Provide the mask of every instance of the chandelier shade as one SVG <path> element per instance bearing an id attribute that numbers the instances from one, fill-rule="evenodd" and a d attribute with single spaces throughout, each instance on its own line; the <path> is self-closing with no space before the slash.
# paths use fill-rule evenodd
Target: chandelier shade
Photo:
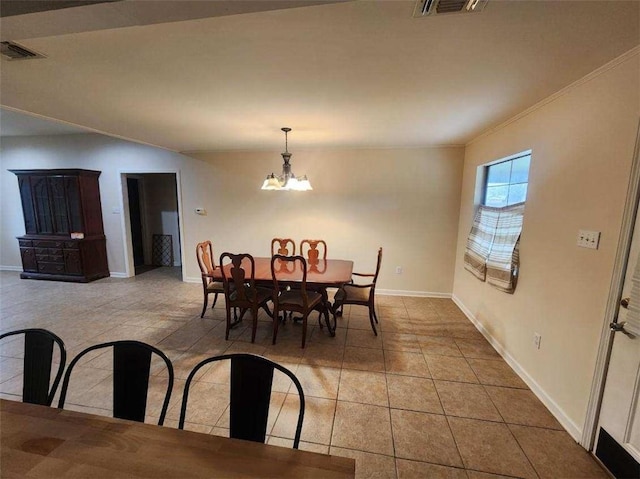
<path id="1" fill-rule="evenodd" d="M 288 152 L 288 133 L 292 128 L 284 127 L 280 129 L 285 133 L 285 151 L 282 155 L 283 159 L 282 173 L 279 177 L 273 173 L 269 174 L 264 181 L 261 190 L 292 191 L 308 191 L 313 189 L 306 175 L 299 178 L 295 176 L 291 168 L 290 159 L 292 154 Z"/>

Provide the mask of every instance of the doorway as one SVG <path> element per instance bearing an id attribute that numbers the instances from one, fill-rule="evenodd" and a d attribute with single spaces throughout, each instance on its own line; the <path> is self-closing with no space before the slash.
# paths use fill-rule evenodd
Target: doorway
<path id="1" fill-rule="evenodd" d="M 125 197 L 128 205 L 128 226 L 125 230 L 127 248 L 128 276 L 133 272 L 138 275 L 163 266 L 168 267 L 181 267 L 181 227 L 179 215 L 178 178 L 177 173 L 135 172 L 137 173 L 123 173 L 123 185 L 126 189 Z"/>
<path id="2" fill-rule="evenodd" d="M 638 202 L 635 206 L 636 214 L 624 281 L 622 288 L 622 297 L 614 321 L 611 326 L 613 339 L 605 383 L 599 420 L 596 432 L 597 436 L 595 451 L 596 456 L 616 478 L 640 478 L 640 303 L 640 218 L 638 214 Z"/>
<path id="3" fill-rule="evenodd" d="M 636 143 L 614 272 L 599 349 L 593 386 L 589 403 L 582 444 L 593 453 L 615 478 L 640 478 L 640 207 L 640 129 L 639 125 Z"/>
<path id="4" fill-rule="evenodd" d="M 140 188 L 140 180 L 135 177 L 127 177 L 127 188 L 129 204 L 129 216 L 131 231 L 133 257 L 136 274 L 140 274 L 139 269 L 145 266 L 144 243 L 144 237 L 142 221 L 143 215 L 142 209 L 145 205 L 141 203 Z"/>

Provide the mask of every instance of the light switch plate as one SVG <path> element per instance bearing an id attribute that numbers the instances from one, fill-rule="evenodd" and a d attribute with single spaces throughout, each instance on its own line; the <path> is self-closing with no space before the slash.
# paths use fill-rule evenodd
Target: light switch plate
<path id="1" fill-rule="evenodd" d="M 596 231 L 584 230 L 579 230 L 578 234 L 577 243 L 578 246 L 581 247 L 593 249 L 598 249 L 600 237 L 601 232 Z"/>

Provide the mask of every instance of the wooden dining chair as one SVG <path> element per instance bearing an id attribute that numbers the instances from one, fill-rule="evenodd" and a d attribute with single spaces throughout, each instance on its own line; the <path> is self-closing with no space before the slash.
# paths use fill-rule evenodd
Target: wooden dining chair
<path id="1" fill-rule="evenodd" d="M 303 239 L 300 244 L 300 254 L 306 258 L 307 262 L 311 265 L 317 264 L 320 259 L 326 260 L 327 254 L 327 245 L 325 241 L 321 240 Z"/>
<path id="2" fill-rule="evenodd" d="M 266 436 L 269 409 L 273 379 L 275 369 L 288 376 L 296 387 L 299 397 L 299 409 L 293 448 L 298 449 L 299 445 L 305 410 L 305 396 L 300 382 L 292 372 L 279 364 L 261 356 L 251 354 L 239 353 L 222 355 L 209 358 L 202 361 L 195 366 L 187 378 L 184 389 L 180 417 L 178 427 L 184 429 L 191 383 L 200 369 L 211 363 L 226 360 L 230 360 L 231 373 L 230 378 L 230 437 L 240 439 L 264 443 Z"/>
<path id="3" fill-rule="evenodd" d="M 271 242 L 271 255 L 278 254 L 287 256 L 296 254 L 296 245 L 294 240 L 289 238 L 273 238 Z"/>
<path id="4" fill-rule="evenodd" d="M 308 317 L 311 311 L 315 310 L 324 315 L 326 324 L 331 332 L 327 305 L 321 292 L 313 291 L 308 291 L 306 286 L 307 272 L 307 264 L 304 256 L 286 256 L 275 254 L 271 260 L 271 270 L 274 286 L 273 300 L 274 304 L 273 315 L 273 337 L 272 344 L 276 343 L 279 324 L 279 312 L 297 312 L 302 315 L 301 319 L 303 323 L 302 336 L 302 348 L 305 347 Z M 288 279 L 290 275 L 297 268 L 302 274 L 301 281 L 295 281 L 295 288 L 284 287 L 292 282 Z"/>
<path id="5" fill-rule="evenodd" d="M 50 406 L 60 382 L 66 362 L 66 352 L 63 340 L 52 332 L 45 329 L 35 328 L 29 328 L 8 332 L 0 335 L 0 340 L 17 335 L 24 335 L 23 383 L 22 402 Z M 54 344 L 58 346 L 59 352 L 59 362 L 53 384 L 51 384 L 51 373 L 53 362 Z"/>
<path id="6" fill-rule="evenodd" d="M 333 308 L 337 315 L 341 315 L 344 305 L 359 305 L 368 307 L 371 326 L 375 335 L 377 336 L 377 331 L 375 325 L 378 321 L 375 306 L 375 288 L 381 265 L 382 255 L 382 248 L 379 248 L 376 269 L 374 274 L 351 273 L 356 277 L 361 278 L 372 278 L 371 281 L 365 284 L 358 284 L 353 281 L 342 286 L 335 294 Z"/>
<path id="7" fill-rule="evenodd" d="M 89 347 L 78 353 L 70 363 L 63 380 L 58 408 L 64 408 L 70 381 L 74 368 L 82 358 L 92 351 L 111 348 L 113 352 L 113 416 L 122 419 L 144 422 L 147 406 L 148 389 L 152 354 L 159 356 L 165 363 L 168 373 L 168 379 L 167 386 L 159 417 L 158 425 L 163 425 L 168 407 L 174 381 L 174 372 L 172 364 L 168 357 L 159 349 L 143 342 L 131 340 L 122 340 L 97 344 Z"/>
<path id="8" fill-rule="evenodd" d="M 246 311 L 250 311 L 252 316 L 252 343 L 255 342 L 258 318 L 258 309 L 263 308 L 270 317 L 272 315 L 266 304 L 272 299 L 272 293 L 270 289 L 257 287 L 255 283 L 255 262 L 253 256 L 249 254 L 233 254 L 225 251 L 220 257 L 219 263 L 222 273 L 226 307 L 226 328 L 225 339 L 228 340 L 230 329 L 242 321 Z M 234 321 L 231 320 L 231 308 L 238 308 L 241 312 L 238 318 L 234 314 Z"/>
<path id="9" fill-rule="evenodd" d="M 207 308 L 209 295 L 213 293 L 214 297 L 212 308 L 214 308 L 219 294 L 224 294 L 223 282 L 214 280 L 214 274 L 215 266 L 213 260 L 213 250 L 211 241 L 207 240 L 196 245 L 196 255 L 199 267 L 200 267 L 203 290 L 203 307 L 200 318 L 203 318 Z"/>

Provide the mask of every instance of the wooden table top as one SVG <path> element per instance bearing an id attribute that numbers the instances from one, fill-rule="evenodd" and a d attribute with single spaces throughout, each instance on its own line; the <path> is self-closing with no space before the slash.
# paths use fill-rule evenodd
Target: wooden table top
<path id="1" fill-rule="evenodd" d="M 311 285 L 329 287 L 333 286 L 338 287 L 350 281 L 352 276 L 353 268 L 353 261 L 348 260 L 326 259 L 328 260 L 319 259 L 317 264 L 307 264 L 307 283 Z M 271 261 L 271 257 L 254 257 L 255 265 L 255 282 L 272 285 Z M 289 271 L 281 270 L 278 275 L 279 280 L 292 282 L 301 281 L 302 277 L 302 273 L 298 265 L 294 270 L 293 265 L 289 263 L 288 266 L 293 270 Z M 222 279 L 222 275 L 219 268 L 216 268 L 214 275 L 217 279 Z"/>
<path id="2" fill-rule="evenodd" d="M 115 478 L 119 477 L 140 478 L 248 478 L 252 477 L 271 478 L 355 478 L 355 461 L 350 458 L 327 455 L 147 424 L 140 423 L 0 399 L 0 464 L 2 477 L 57 478 L 72 477 Z"/>

